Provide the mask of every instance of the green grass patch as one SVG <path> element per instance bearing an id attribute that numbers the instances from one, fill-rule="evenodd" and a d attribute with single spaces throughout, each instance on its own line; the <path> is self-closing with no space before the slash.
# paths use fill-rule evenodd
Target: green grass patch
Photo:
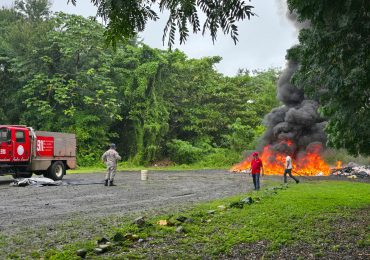
<path id="1" fill-rule="evenodd" d="M 172 171 L 195 170 L 206 170 L 215 169 L 226 170 L 230 168 L 231 167 L 226 166 L 222 167 L 208 166 L 210 167 L 205 166 L 202 164 L 186 165 L 188 164 L 169 166 L 141 166 L 127 165 L 126 163 L 122 163 L 117 166 L 117 171 L 135 171 L 146 170 L 168 171 Z M 81 174 L 96 173 L 105 172 L 106 168 L 102 165 L 103 166 L 81 167 L 76 168 L 78 169 L 73 170 L 69 170 L 68 169 L 67 174 Z"/>
<path id="2" fill-rule="evenodd" d="M 215 258 L 221 255 L 227 255 L 234 246 L 241 244 L 251 244 L 261 241 L 265 241 L 267 245 L 266 252 L 274 252 L 286 246 L 297 246 L 302 243 L 307 245 L 314 250 L 313 255 L 323 255 L 322 245 L 333 243 L 330 248 L 335 252 L 341 248 L 327 237 L 334 231 L 336 221 L 354 218 L 357 211 L 363 209 L 368 210 L 370 203 L 370 193 L 369 184 L 331 181 L 317 181 L 287 187 L 283 186 L 270 187 L 263 190 L 202 204 L 184 212 L 152 217 L 147 220 L 147 225 L 140 227 L 128 221 L 124 221 L 117 227 L 110 229 L 106 236 L 113 244 L 109 251 L 101 255 L 95 255 L 93 239 L 76 244 L 70 244 L 59 250 L 53 249 L 46 252 L 45 259 L 77 259 L 76 250 L 80 248 L 86 248 L 89 255 L 98 258 L 103 257 L 108 259 L 123 258 L 161 258 L 198 259 L 204 256 Z M 358 247 L 365 247 L 369 245 L 369 236 L 362 236 L 366 230 L 356 234 Z M 142 242 L 127 239 L 116 243 L 112 240 L 116 236 L 122 236 L 133 233 L 137 239 L 143 239 Z M 244 198 L 251 196 L 254 202 L 250 205 L 244 204 L 240 207 L 230 207 L 230 205 L 236 205 Z M 168 226 L 161 226 L 157 224 L 159 220 L 165 220 L 173 224 Z M 183 223 L 177 220 L 180 215 L 187 218 L 188 222 Z M 184 228 L 184 232 L 175 232 L 180 225 Z"/>

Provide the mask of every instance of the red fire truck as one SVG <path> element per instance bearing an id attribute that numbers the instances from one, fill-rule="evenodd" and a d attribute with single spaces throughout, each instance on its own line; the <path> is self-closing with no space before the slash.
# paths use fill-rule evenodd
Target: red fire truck
<path id="1" fill-rule="evenodd" d="M 66 173 L 66 169 L 74 169 L 76 166 L 76 139 L 74 134 L 42 131 L 36 131 L 31 127 L 16 125 L 0 125 L 0 175 L 5 175 L 9 174 L 16 178 L 21 177 L 31 177 L 33 173 L 39 175 L 43 175 L 54 180 L 61 180 Z"/>

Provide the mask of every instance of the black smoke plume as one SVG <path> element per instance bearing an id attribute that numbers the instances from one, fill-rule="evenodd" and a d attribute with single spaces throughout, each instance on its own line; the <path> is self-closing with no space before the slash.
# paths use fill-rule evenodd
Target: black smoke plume
<path id="1" fill-rule="evenodd" d="M 265 116 L 264 122 L 267 129 L 262 138 L 260 145 L 260 149 L 267 145 L 272 145 L 274 150 L 290 154 L 297 156 L 299 153 L 309 151 L 312 146 L 321 143 L 323 147 L 326 142 L 326 136 L 324 129 L 326 123 L 324 119 L 317 113 L 318 105 L 316 101 L 306 99 L 303 90 L 298 88 L 291 83 L 292 76 L 298 68 L 299 64 L 295 61 L 289 60 L 284 70 L 279 79 L 277 84 L 278 90 L 277 97 L 283 104 L 281 107 L 275 108 Z M 296 16 L 288 11 L 287 17 L 295 24 L 297 29 L 306 28 L 310 23 L 297 23 Z M 288 140 L 292 141 L 293 145 L 289 146 L 285 144 Z"/>
<path id="2" fill-rule="evenodd" d="M 295 154 L 300 151 L 304 151 L 312 143 L 317 143 L 326 144 L 326 134 L 324 133 L 325 121 L 320 116 L 317 111 L 318 107 L 318 103 L 316 101 L 305 99 L 303 91 L 290 83 L 290 79 L 297 67 L 297 63 L 292 61 L 288 61 L 287 66 L 280 77 L 278 83 L 278 98 L 283 104 L 281 107 L 275 108 L 268 114 L 265 117 L 264 122 L 267 129 L 263 136 L 261 144 L 262 146 L 269 145 L 273 145 L 276 150 L 283 152 L 287 152 L 291 154 Z M 289 147 L 285 145 L 285 141 L 289 140 L 292 141 L 294 145 Z"/>

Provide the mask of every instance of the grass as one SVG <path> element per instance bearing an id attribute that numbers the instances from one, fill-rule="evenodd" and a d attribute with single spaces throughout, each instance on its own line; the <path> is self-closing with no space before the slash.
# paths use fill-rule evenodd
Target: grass
<path id="1" fill-rule="evenodd" d="M 195 170 L 218 169 L 224 169 L 226 170 L 231 168 L 233 164 L 232 161 L 237 159 L 236 163 L 242 160 L 235 155 L 225 159 L 226 156 L 223 154 L 211 154 L 202 161 L 197 162 L 192 164 L 188 164 L 163 166 L 143 166 L 137 165 L 129 161 L 121 162 L 118 165 L 118 171 L 138 171 L 143 169 L 152 170 L 170 171 L 185 170 Z M 370 165 L 370 156 L 358 156 L 356 157 L 349 154 L 346 150 L 342 149 L 331 149 L 327 148 L 323 154 L 323 158 L 326 163 L 332 166 L 336 165 L 337 161 L 342 161 L 343 165 L 353 162 L 362 165 Z M 105 172 L 105 166 L 101 163 L 94 166 L 86 167 L 79 167 L 75 170 L 68 170 L 68 174 L 83 173 L 88 173 Z"/>
<path id="2" fill-rule="evenodd" d="M 370 244 L 369 229 L 370 189 L 368 183 L 363 183 L 328 181 L 316 181 L 287 187 L 281 185 L 276 187 L 202 204 L 182 212 L 152 217 L 146 220 L 147 225 L 140 228 L 131 221 L 123 220 L 119 225 L 108 230 L 105 236 L 112 242 L 114 235 L 120 235 L 133 234 L 144 241 L 142 242 L 127 239 L 114 244 L 108 252 L 102 255 L 96 255 L 94 251 L 96 239 L 69 244 L 60 249 L 49 249 L 44 256 L 45 259 L 80 259 L 76 255 L 76 249 L 85 248 L 88 252 L 88 256 L 94 258 L 114 259 L 141 258 L 180 259 L 198 259 L 203 257 L 214 258 L 232 255 L 238 245 L 243 245 L 243 254 L 248 254 L 257 243 L 264 245 L 262 254 L 267 257 L 275 254 L 284 248 L 298 248 L 305 245 L 314 257 L 324 256 L 328 251 L 338 254 L 343 254 L 348 246 L 340 244 L 342 238 L 330 239 L 330 235 L 339 233 L 336 223 L 347 221 L 355 223 L 359 221 L 357 212 L 364 211 L 365 225 L 362 229 L 341 227 L 346 235 L 357 241 L 351 241 L 356 248 L 369 248 Z M 256 202 L 250 205 L 243 204 L 242 208 L 229 207 L 232 205 L 239 205 L 240 200 L 249 196 Z M 192 220 L 188 223 L 182 223 L 175 219 L 181 215 Z M 174 225 L 161 226 L 156 223 L 164 218 Z M 179 233 L 175 230 L 181 224 L 185 232 Z"/>
<path id="3" fill-rule="evenodd" d="M 201 165 L 189 165 L 183 164 L 185 165 L 163 166 L 149 166 L 151 167 L 143 166 L 138 166 L 128 165 L 124 163 L 123 164 L 119 164 L 117 168 L 118 171 L 137 171 L 144 170 L 169 171 L 173 171 L 194 170 L 206 170 L 213 169 L 226 170 L 230 168 L 232 168 L 227 166 L 221 167 L 205 167 Z M 69 170 L 68 169 L 67 174 L 78 174 L 85 173 L 83 174 L 94 173 L 105 172 L 106 170 L 105 166 L 101 165 L 101 166 L 97 165 L 99 166 L 83 167 L 78 167 L 77 169 L 73 170 Z"/>

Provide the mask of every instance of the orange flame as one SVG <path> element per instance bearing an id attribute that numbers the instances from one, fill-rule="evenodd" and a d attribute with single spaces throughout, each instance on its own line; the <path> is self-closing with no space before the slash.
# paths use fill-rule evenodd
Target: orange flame
<path id="1" fill-rule="evenodd" d="M 337 161 L 336 166 L 337 170 L 338 169 L 342 168 L 342 161 Z"/>
<path id="2" fill-rule="evenodd" d="M 308 149 L 303 153 L 298 153 L 294 159 L 293 157 L 293 174 L 295 173 L 299 175 L 311 176 L 322 175 L 330 175 L 330 166 L 326 164 L 320 155 L 320 151 L 322 148 L 322 144 L 315 144 L 310 146 L 310 149 Z M 285 167 L 286 153 L 277 151 L 270 145 L 266 145 L 263 149 L 262 153 L 260 155 L 260 159 L 262 160 L 264 169 L 264 173 L 268 175 L 279 175 L 283 174 Z M 250 154 L 245 160 L 233 166 L 230 171 L 237 172 L 247 170 L 250 168 L 252 157 Z M 293 141 L 286 141 L 283 143 L 290 147 L 293 145 Z"/>

